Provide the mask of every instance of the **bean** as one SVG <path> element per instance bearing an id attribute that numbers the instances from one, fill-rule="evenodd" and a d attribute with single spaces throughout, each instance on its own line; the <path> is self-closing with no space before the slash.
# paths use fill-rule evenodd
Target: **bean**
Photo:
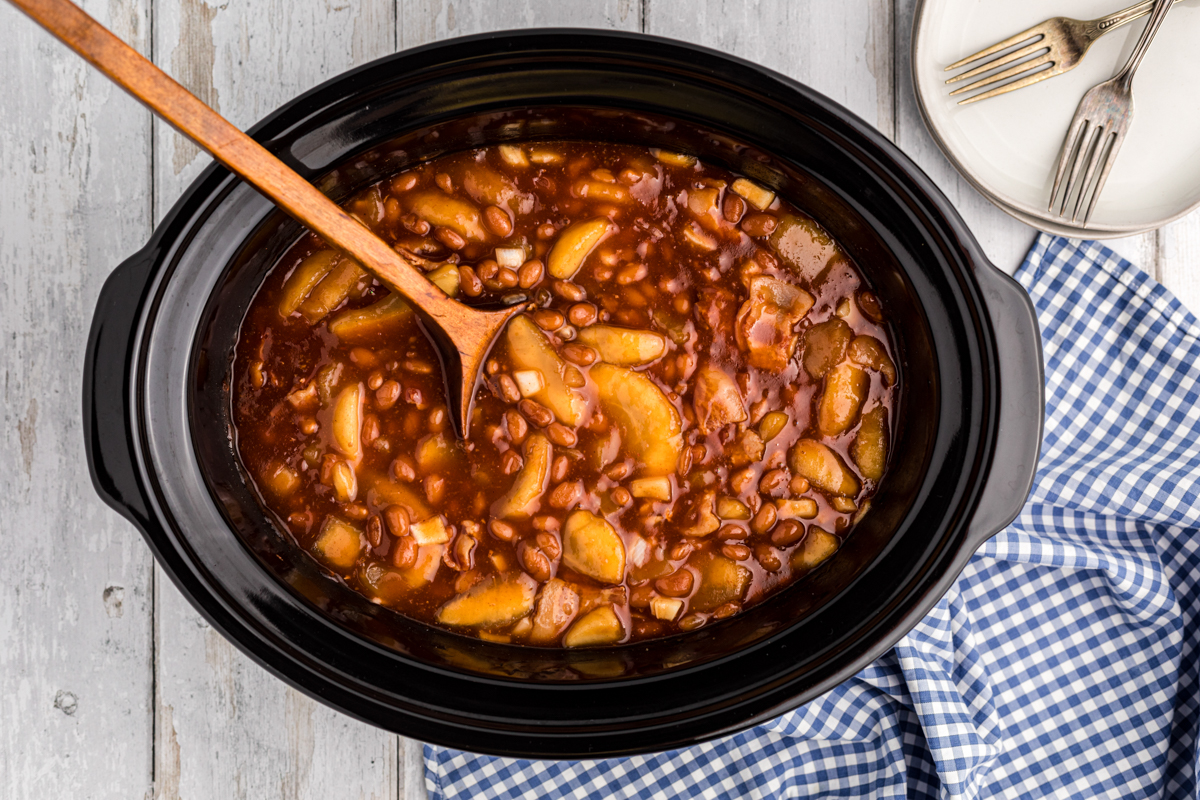
<path id="1" fill-rule="evenodd" d="M 760 544 L 755 547 L 755 557 L 759 564 L 765 569 L 770 572 L 775 572 L 781 568 L 782 562 L 774 548 L 769 545 L 764 544 Z"/>
<path id="2" fill-rule="evenodd" d="M 541 282 L 544 276 L 544 265 L 542 261 L 538 259 L 532 259 L 523 263 L 517 272 L 518 278 L 518 285 L 524 289 L 529 289 Z"/>
<path id="3" fill-rule="evenodd" d="M 491 232 L 502 238 L 506 238 L 512 233 L 513 227 L 512 221 L 507 212 L 494 204 L 484 209 L 483 216 L 484 223 Z"/>
<path id="4" fill-rule="evenodd" d="M 506 403 L 516 403 L 521 400 L 521 395 L 518 387 L 514 379 L 506 373 L 502 373 L 497 378 L 497 382 L 500 396 Z"/>
<path id="5" fill-rule="evenodd" d="M 540 582 L 548 581 L 551 577 L 550 560 L 536 547 L 523 542 L 518 547 L 518 557 L 525 570 L 536 580 Z"/>
<path id="6" fill-rule="evenodd" d="M 731 601 L 720 606 L 712 612 L 712 619 L 722 619 L 727 618 L 736 614 L 741 610 L 741 604 L 735 601 Z"/>
<path id="7" fill-rule="evenodd" d="M 519 400 L 518 408 L 523 415 L 536 425 L 543 428 L 551 424 L 554 420 L 554 415 L 548 408 L 528 398 Z"/>
<path id="8" fill-rule="evenodd" d="M 578 368 L 568 363 L 563 370 L 563 381 L 566 386 L 573 388 L 581 388 L 586 386 L 586 380 L 583 374 Z"/>
<path id="9" fill-rule="evenodd" d="M 488 529 L 491 534 L 501 541 L 512 542 L 516 537 L 516 529 L 510 524 L 499 519 L 493 518 L 488 522 Z"/>
<path id="10" fill-rule="evenodd" d="M 561 524 L 558 518 L 550 515 L 544 515 L 533 516 L 532 523 L 534 529 L 540 532 L 553 532 L 559 530 Z"/>
<path id="11" fill-rule="evenodd" d="M 372 547 L 378 547 L 382 541 L 383 525 L 378 516 L 371 516 L 366 525 L 366 533 L 368 541 Z"/>
<path id="12" fill-rule="evenodd" d="M 507 475 L 511 475 L 515 473 L 521 468 L 523 461 L 521 455 L 514 450 L 509 449 L 501 457 L 501 466 L 503 474 Z"/>
<path id="13" fill-rule="evenodd" d="M 416 473 L 415 464 L 409 456 L 405 455 L 400 455 L 393 461 L 392 470 L 394 475 L 399 481 L 411 483 L 416 480 L 417 475 Z"/>
<path id="14" fill-rule="evenodd" d="M 616 282 L 620 285 L 627 286 L 642 280 L 646 278 L 648 274 L 648 268 L 643 264 L 632 264 L 623 268 L 616 273 Z"/>
<path id="15" fill-rule="evenodd" d="M 460 284 L 462 290 L 468 297 L 476 297 L 482 294 L 484 288 L 480 279 L 473 268 L 466 265 L 459 266 Z"/>
<path id="16" fill-rule="evenodd" d="M 448 194 L 452 194 L 454 190 L 453 183 L 450 177 L 447 173 L 441 172 L 436 174 L 435 181 L 438 187 Z"/>
<path id="17" fill-rule="evenodd" d="M 419 178 L 417 174 L 409 172 L 395 177 L 390 181 L 390 191 L 395 194 L 400 194 L 409 191 L 417 185 Z"/>
<path id="18" fill-rule="evenodd" d="M 568 344 L 563 347 L 561 353 L 563 358 L 575 364 L 583 366 L 589 366 L 594 363 L 598 359 L 599 355 L 596 350 L 584 345 L 576 344 Z"/>
<path id="19" fill-rule="evenodd" d="M 415 538 L 410 535 L 405 535 L 396 539 L 391 550 L 391 564 L 398 569 L 409 569 L 415 564 L 418 553 L 418 546 Z"/>
<path id="20" fill-rule="evenodd" d="M 770 538 L 772 543 L 778 547 L 785 548 L 790 546 L 802 539 L 805 533 L 805 529 L 803 525 L 795 520 L 788 519 L 783 521 L 772 530 Z"/>
<path id="21" fill-rule="evenodd" d="M 499 273 L 500 268 L 498 263 L 492 259 L 486 259 L 479 262 L 476 266 L 476 270 L 480 279 L 487 281 L 495 279 Z"/>
<path id="22" fill-rule="evenodd" d="M 787 486 L 789 482 L 789 477 L 786 471 L 782 469 L 774 469 L 765 473 L 759 481 L 759 491 L 763 494 L 772 495 Z"/>
<path id="23" fill-rule="evenodd" d="M 318 421 L 312 417 L 305 417 L 300 419 L 299 427 L 304 434 L 311 435 L 317 433 L 319 429 Z"/>
<path id="24" fill-rule="evenodd" d="M 733 540 L 744 539 L 748 534 L 747 530 L 739 525 L 732 523 L 726 523 L 718 530 L 717 537 L 724 540 L 735 539 Z"/>
<path id="25" fill-rule="evenodd" d="M 745 467 L 732 475 L 729 479 L 729 485 L 735 494 L 742 494 L 752 485 L 755 479 L 755 473 L 753 467 Z"/>
<path id="26" fill-rule="evenodd" d="M 698 613 L 692 613 L 682 618 L 676 623 L 678 628 L 683 631 L 690 631 L 698 629 L 706 623 L 706 619 Z"/>
<path id="27" fill-rule="evenodd" d="M 684 568 L 680 568 L 670 575 L 657 579 L 654 583 L 655 589 L 661 594 L 668 597 L 685 597 L 691 593 L 694 583 L 694 576 L 690 571 Z"/>
<path id="28" fill-rule="evenodd" d="M 729 192 L 725 196 L 722 207 L 723 216 L 731 223 L 736 225 L 742 218 L 746 210 L 746 204 L 744 200 L 736 194 Z"/>
<path id="29" fill-rule="evenodd" d="M 380 370 L 375 370 L 368 376 L 367 383 L 368 389 L 375 391 L 381 387 L 385 379 L 383 374 Z"/>
<path id="30" fill-rule="evenodd" d="M 438 226 L 434 228 L 433 235 L 435 238 L 451 250 L 456 251 L 463 249 L 466 245 L 466 240 L 454 230 Z"/>
<path id="31" fill-rule="evenodd" d="M 363 443 L 368 445 L 375 441 L 380 435 L 380 425 L 378 417 L 374 414 L 366 414 L 363 419 L 361 433 L 361 439 Z"/>
<path id="32" fill-rule="evenodd" d="M 681 294 L 676 296 L 673 302 L 673 306 L 678 313 L 683 314 L 691 314 L 692 302 L 689 296 L 685 294 Z"/>
<path id="33" fill-rule="evenodd" d="M 419 236 L 424 236 L 429 233 L 431 226 L 428 222 L 419 218 L 413 214 L 406 214 L 401 217 L 401 224 L 409 231 Z"/>
<path id="34" fill-rule="evenodd" d="M 567 476 L 570 466 L 570 461 L 565 455 L 558 455 L 552 463 L 550 473 L 551 480 L 556 483 L 562 482 Z"/>
<path id="35" fill-rule="evenodd" d="M 585 327 L 592 324 L 596 321 L 598 314 L 596 306 L 590 303 L 580 303 L 572 305 L 568 311 L 568 318 L 572 324 L 578 327 Z"/>
<path id="36" fill-rule="evenodd" d="M 690 450 L 692 455 L 693 463 L 697 465 L 703 465 L 708 455 L 707 447 L 703 444 L 696 444 L 691 446 Z"/>
<path id="37" fill-rule="evenodd" d="M 863 314 L 876 323 L 882 323 L 884 318 L 878 299 L 873 293 L 867 292 L 862 292 L 857 295 L 858 306 L 862 310 Z"/>
<path id="38" fill-rule="evenodd" d="M 510 409 L 506 411 L 504 417 L 509 439 L 514 444 L 518 445 L 523 443 L 528 432 L 528 425 L 525 419 L 519 412 Z"/>
<path id="39" fill-rule="evenodd" d="M 404 398 L 406 403 L 415 407 L 419 410 L 423 410 L 427 405 L 422 392 L 418 387 L 410 387 L 404 390 Z"/>
<path id="40" fill-rule="evenodd" d="M 691 470 L 694 456 L 690 447 L 683 449 L 677 464 L 676 473 L 681 478 L 686 477 Z"/>
<path id="41" fill-rule="evenodd" d="M 540 309 L 532 313 L 533 321 L 542 329 L 548 331 L 554 331 L 563 326 L 565 322 L 565 318 L 563 314 L 553 309 Z"/>
<path id="42" fill-rule="evenodd" d="M 617 486 L 610 493 L 610 500 L 621 508 L 627 506 L 632 500 L 632 496 L 629 490 L 624 487 Z"/>
<path id="43" fill-rule="evenodd" d="M 461 572 L 473 569 L 474 561 L 473 555 L 478 541 L 472 536 L 464 534 L 456 536 L 450 549 L 445 552 L 453 557 L 444 560 L 451 568 Z"/>
<path id="44" fill-rule="evenodd" d="M 551 507 L 563 510 L 567 510 L 574 507 L 583 497 L 583 485 L 578 481 L 560 483 L 549 495 L 548 502 Z"/>
<path id="45" fill-rule="evenodd" d="M 519 280 L 517 271 L 508 267 L 501 267 L 496 277 L 495 282 L 500 290 L 505 290 L 513 288 L 518 285 Z"/>
<path id="46" fill-rule="evenodd" d="M 741 227 L 744 232 L 753 237 L 764 237 L 769 235 L 773 232 L 777 225 L 777 219 L 769 214 L 755 213 L 746 217 L 741 223 Z"/>
<path id="47" fill-rule="evenodd" d="M 303 512 L 294 512 L 288 515 L 287 520 L 290 527 L 297 528 L 301 528 L 307 531 L 312 522 L 312 513 L 305 511 Z"/>
<path id="48" fill-rule="evenodd" d="M 396 403 L 400 396 L 401 392 L 401 386 L 396 380 L 386 380 L 375 390 L 375 398 L 377 407 L 381 410 L 385 411 L 389 409 Z"/>
<path id="49" fill-rule="evenodd" d="M 409 531 L 410 525 L 410 519 L 408 511 L 402 506 L 393 504 L 386 507 L 383 512 L 384 520 L 387 526 L 388 532 L 394 537 L 399 538 L 406 535 Z"/>
<path id="50" fill-rule="evenodd" d="M 676 561 L 686 558 L 693 552 L 694 548 L 691 542 L 686 541 L 682 541 L 676 543 L 672 548 L 669 554 L 670 559 Z"/>
<path id="51" fill-rule="evenodd" d="M 574 302 L 579 302 L 586 299 L 586 292 L 582 288 L 575 284 L 564 280 L 554 280 L 551 285 L 553 293 L 563 299 Z"/>
<path id="52" fill-rule="evenodd" d="M 762 534 L 770 530 L 777 520 L 777 512 L 774 505 L 769 503 L 762 506 L 762 507 L 751 521 L 751 529 L 757 534 Z"/>
<path id="53" fill-rule="evenodd" d="M 435 506 L 440 505 L 445 492 L 445 480 L 440 476 L 435 474 L 426 476 L 423 482 L 424 493 L 428 501 Z"/>
<path id="54" fill-rule="evenodd" d="M 632 608 L 636 608 L 643 609 L 649 607 L 651 599 L 654 595 L 654 589 L 652 583 L 646 582 L 635 586 L 630 593 L 629 603 Z"/>
<path id="55" fill-rule="evenodd" d="M 549 559 L 553 560 L 558 558 L 561 554 L 561 545 L 557 536 L 548 531 L 544 531 L 537 534 L 535 538 L 538 546 Z"/>
<path id="56" fill-rule="evenodd" d="M 800 495 L 810 491 L 810 482 L 804 476 L 794 476 L 789 483 L 789 490 L 794 495 Z"/>
<path id="57" fill-rule="evenodd" d="M 620 462 L 613 465 L 606 470 L 605 475 L 611 479 L 617 481 L 622 480 L 627 477 L 632 473 L 632 467 L 626 462 Z"/>
<path id="58" fill-rule="evenodd" d="M 444 431 L 448 426 L 449 421 L 446 406 L 435 406 L 430 412 L 428 417 L 430 432 L 437 433 Z"/>

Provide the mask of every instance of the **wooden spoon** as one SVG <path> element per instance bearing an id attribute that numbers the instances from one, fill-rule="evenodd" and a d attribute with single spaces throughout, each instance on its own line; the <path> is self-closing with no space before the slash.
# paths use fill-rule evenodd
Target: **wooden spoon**
<path id="1" fill-rule="evenodd" d="M 10 0 L 13 4 L 182 133 L 304 225 L 356 261 L 388 287 L 411 301 L 424 328 L 438 349 L 442 363 L 451 417 L 461 437 L 469 432 L 471 407 L 480 370 L 497 336 L 511 318 L 525 309 L 521 305 L 493 311 L 471 308 L 451 299 L 427 280 L 412 259 L 396 251 L 286 165 L 68 0 Z"/>

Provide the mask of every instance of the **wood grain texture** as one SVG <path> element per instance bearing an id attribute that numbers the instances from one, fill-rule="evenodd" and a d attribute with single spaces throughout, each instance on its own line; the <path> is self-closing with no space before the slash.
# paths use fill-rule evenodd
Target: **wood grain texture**
<path id="1" fill-rule="evenodd" d="M 316 800 L 399 797 L 400 742 L 396 736 L 345 717 L 295 691 L 253 663 L 204 622 L 160 571 L 156 583 L 156 677 L 155 798 L 312 798 Z M 211 6 L 200 0 L 161 0 L 156 4 L 155 61 L 243 129 L 291 97 L 359 63 L 392 52 L 395 34 L 392 0 L 378 0 L 333 6 L 320 0 L 236 0 Z M 156 212 L 159 218 L 210 159 L 164 124 L 157 121 L 154 152 Z"/>
<path id="2" fill-rule="evenodd" d="M 0 571 L 0 791 L 3 797 L 142 797 L 150 785 L 152 728 L 151 617 L 152 559 L 135 530 L 102 504 L 90 485 L 84 456 L 80 404 L 82 357 L 90 319 L 101 284 L 115 265 L 145 242 L 150 223 L 149 118 L 139 106 L 8 4 L 1 4 L 0 21 L 6 40 L 0 51 L 0 213 L 0 482 L 0 540 L 6 545 Z M 143 52 L 147 44 L 149 7 L 141 0 L 85 3 L 91 11 Z"/>
<path id="3" fill-rule="evenodd" d="M 574 0 L 554 2 L 547 0 L 493 0 L 489 2 L 474 0 L 397 0 L 397 45 L 400 50 L 447 38 L 489 31 L 536 27 L 593 27 L 636 31 L 640 29 L 642 14 L 642 0 Z"/>
<path id="4" fill-rule="evenodd" d="M 1164 228 L 1159 233 L 1160 280 L 1194 313 L 1200 314 L 1200 212 L 1196 212 Z"/>

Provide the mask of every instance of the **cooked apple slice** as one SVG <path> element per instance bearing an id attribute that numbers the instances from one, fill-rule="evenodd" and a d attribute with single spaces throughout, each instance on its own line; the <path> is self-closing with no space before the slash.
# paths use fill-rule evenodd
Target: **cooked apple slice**
<path id="1" fill-rule="evenodd" d="M 481 212 L 474 204 L 449 196 L 438 190 L 426 190 L 411 194 L 407 199 L 410 210 L 417 216 L 433 225 L 447 228 L 472 241 L 483 242 L 487 240 L 488 235 L 483 225 Z"/>
<path id="2" fill-rule="evenodd" d="M 604 605 L 596 608 L 575 623 L 563 638 L 563 645 L 570 648 L 611 644 L 619 642 L 624 637 L 624 628 L 611 605 Z"/>
<path id="3" fill-rule="evenodd" d="M 849 468 L 835 452 L 827 446 L 813 439 L 801 439 L 794 445 L 789 453 L 789 465 L 793 473 L 809 480 L 812 485 L 823 491 L 833 495 L 854 496 L 859 492 L 859 482 Z"/>
<path id="4" fill-rule="evenodd" d="M 412 307 L 398 294 L 393 293 L 370 305 L 360 309 L 346 310 L 338 313 L 329 321 L 329 330 L 343 342 L 353 344 L 383 344 L 389 337 L 397 335 L 410 324 L 412 317 Z"/>
<path id="5" fill-rule="evenodd" d="M 879 406 L 863 414 L 859 430 L 852 449 L 852 455 L 863 477 L 877 481 L 882 477 L 887 458 L 888 435 L 887 412 L 883 406 Z"/>
<path id="6" fill-rule="evenodd" d="M 788 265 L 802 277 L 811 282 L 816 280 L 830 262 L 841 257 L 841 252 L 837 244 L 813 219 L 790 214 L 784 214 L 768 241 Z"/>
<path id="7" fill-rule="evenodd" d="M 548 256 L 547 269 L 552 277 L 564 280 L 571 279 L 580 268 L 587 257 L 601 240 L 607 236 L 614 227 L 607 218 L 599 217 L 588 220 L 574 223 L 561 232 Z"/>
<path id="8" fill-rule="evenodd" d="M 506 209 L 514 214 L 528 214 L 534 209 L 535 199 L 532 195 L 521 192 L 514 182 L 502 173 L 476 161 L 464 167 L 462 182 L 464 188 L 475 201 L 483 205 L 494 205 Z"/>
<path id="9" fill-rule="evenodd" d="M 307 322 L 315 324 L 325 317 L 345 300 L 359 281 L 367 277 L 367 273 L 354 261 L 346 257 L 337 262 L 300 305 L 297 309 Z"/>
<path id="10" fill-rule="evenodd" d="M 742 304 L 736 319 L 735 335 L 739 348 L 747 352 L 747 361 L 752 366 L 778 373 L 786 368 L 795 351 L 798 337 L 793 328 L 814 305 L 815 298 L 805 290 L 775 278 L 759 275 L 751 278 L 749 284 L 749 298 Z"/>
<path id="11" fill-rule="evenodd" d="M 874 337 L 863 335 L 857 337 L 851 342 L 846 354 L 850 361 L 861 366 L 880 372 L 886 380 L 886 384 L 890 385 L 896 382 L 896 369 L 894 363 L 887 353 L 882 343 Z"/>
<path id="12" fill-rule="evenodd" d="M 576 340 L 580 344 L 593 348 L 598 352 L 600 360 L 620 366 L 633 367 L 648 364 L 661 357 L 666 351 L 666 338 L 655 331 L 622 328 L 605 324 L 595 324 L 580 330 Z"/>
<path id="13" fill-rule="evenodd" d="M 650 599 L 650 607 L 653 614 L 657 619 L 668 621 L 672 621 L 678 616 L 684 605 L 681 599 L 655 596 Z"/>
<path id="14" fill-rule="evenodd" d="M 752 575 L 749 569 L 724 556 L 713 556 L 704 560 L 698 565 L 700 576 L 699 587 L 691 599 L 690 608 L 700 611 L 711 611 L 728 602 L 739 601 L 743 598 L 751 580 Z"/>
<path id="15" fill-rule="evenodd" d="M 412 567 L 405 569 L 397 569 L 374 562 L 368 563 L 360 573 L 359 583 L 370 597 L 376 598 L 385 605 L 393 605 L 407 597 L 414 591 L 432 582 L 443 563 L 444 544 L 423 546 L 418 549 L 417 559 Z"/>
<path id="16" fill-rule="evenodd" d="M 438 611 L 437 618 L 441 624 L 458 627 L 498 627 L 512 624 L 531 612 L 538 582 L 524 572 L 513 575 L 489 577 L 445 603 Z"/>
<path id="17" fill-rule="evenodd" d="M 355 565 L 366 539 L 358 528 L 332 515 L 326 518 L 320 533 L 313 546 L 314 551 L 323 562 L 336 569 L 347 570 Z"/>
<path id="18" fill-rule="evenodd" d="M 698 425 L 703 433 L 710 434 L 726 425 L 746 421 L 747 413 L 740 392 L 732 377 L 723 370 L 710 364 L 705 364 L 697 371 L 693 399 L 693 403 Z"/>
<path id="19" fill-rule="evenodd" d="M 640 463 L 641 476 L 669 475 L 674 472 L 683 446 L 682 423 L 678 412 L 659 388 L 646 375 L 621 367 L 601 362 L 591 367 L 590 374 L 596 385 L 600 403 L 605 413 L 616 425 L 621 432 L 623 453 Z"/>
<path id="20" fill-rule="evenodd" d="M 314 288 L 333 268 L 342 257 L 336 250 L 320 250 L 307 257 L 299 264 L 288 278 L 283 288 L 282 296 L 279 306 L 279 313 L 285 318 L 289 317 L 298 309 Z"/>
<path id="21" fill-rule="evenodd" d="M 562 564 L 601 583 L 618 584 L 624 580 L 626 557 L 625 548 L 621 537 L 607 521 L 585 510 L 577 510 L 568 517 L 563 528 L 562 541 Z"/>
<path id="22" fill-rule="evenodd" d="M 414 452 L 414 457 L 420 474 L 426 474 L 441 472 L 450 468 L 459 460 L 460 452 L 457 447 L 457 443 L 442 433 L 428 435 L 419 441 Z"/>
<path id="23" fill-rule="evenodd" d="M 819 380 L 831 369 L 843 361 L 850 343 L 854 337 L 853 331 L 845 321 L 836 316 L 827 321 L 813 326 L 806 332 L 803 360 L 804 367 L 811 377 Z"/>
<path id="24" fill-rule="evenodd" d="M 458 293 L 461 281 L 460 273 L 457 266 L 447 263 L 437 267 L 426 274 L 426 278 L 450 297 L 455 297 Z"/>
<path id="25" fill-rule="evenodd" d="M 824 387 L 817 409 L 817 429 L 823 436 L 837 436 L 849 429 L 855 422 L 870 386 L 869 377 L 865 371 L 849 363 L 842 363 L 827 373 Z"/>
<path id="26" fill-rule="evenodd" d="M 345 387 L 338 395 L 333 406 L 332 429 L 333 443 L 336 449 L 352 461 L 358 461 L 362 457 L 361 433 L 363 385 L 359 383 Z"/>
<path id="27" fill-rule="evenodd" d="M 791 557 L 792 569 L 799 570 L 811 570 L 822 563 L 835 553 L 841 543 L 836 536 L 816 526 L 811 526 L 801 544 Z"/>
<path id="28" fill-rule="evenodd" d="M 516 369 L 541 372 L 544 385 L 541 390 L 532 395 L 533 399 L 551 409 L 560 421 L 571 426 L 577 426 L 582 422 L 587 406 L 586 398 L 575 389 L 566 385 L 563 375 L 565 365 L 546 337 L 533 321 L 525 315 L 514 317 L 506 329 L 506 339 L 509 359 Z"/>
<path id="29" fill-rule="evenodd" d="M 274 460 L 265 465 L 260 475 L 260 480 L 270 493 L 281 499 L 294 493 L 301 486 L 301 478 L 295 470 L 278 460 Z"/>
<path id="30" fill-rule="evenodd" d="M 384 478 L 371 480 L 363 476 L 362 482 L 371 486 L 367 496 L 368 502 L 380 508 L 384 508 L 389 505 L 397 505 L 405 508 L 409 511 L 411 519 L 419 521 L 427 519 L 433 515 L 433 511 L 429 506 L 423 496 L 409 486 Z"/>
<path id="31" fill-rule="evenodd" d="M 529 641 L 534 644 L 548 644 L 557 638 L 578 613 L 580 605 L 580 598 L 577 592 L 566 582 L 558 578 L 553 578 L 543 585 L 532 622 L 532 628 L 529 634 Z"/>
<path id="32" fill-rule="evenodd" d="M 501 519 L 527 519 L 541 507 L 538 501 L 546 489 L 553 452 L 551 442 L 543 434 L 533 434 L 526 441 L 524 448 L 524 463 L 518 472 L 509 491 L 492 505 L 490 514 Z"/>

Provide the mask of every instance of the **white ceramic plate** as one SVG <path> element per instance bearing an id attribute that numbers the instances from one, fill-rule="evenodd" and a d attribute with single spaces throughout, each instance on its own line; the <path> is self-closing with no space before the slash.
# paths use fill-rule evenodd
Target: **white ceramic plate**
<path id="1" fill-rule="evenodd" d="M 1078 67 L 1063 75 L 978 103 L 960 107 L 949 94 L 944 66 L 1055 15 L 1092 19 L 1116 11 L 1135 0 L 954 0 L 922 0 L 914 23 L 913 70 L 918 102 L 926 122 L 945 154 L 968 180 L 1008 212 L 1043 229 L 1075 236 L 1118 237 L 1158 228 L 1200 206 L 1200 0 L 1185 0 L 1173 8 L 1139 69 L 1134 83 L 1135 113 L 1131 128 L 1089 224 L 1083 228 L 1049 214 L 1046 208 L 1061 145 L 1080 98 L 1092 86 L 1109 78 L 1124 64 L 1144 26 L 1144 17 L 1097 40 Z"/>

